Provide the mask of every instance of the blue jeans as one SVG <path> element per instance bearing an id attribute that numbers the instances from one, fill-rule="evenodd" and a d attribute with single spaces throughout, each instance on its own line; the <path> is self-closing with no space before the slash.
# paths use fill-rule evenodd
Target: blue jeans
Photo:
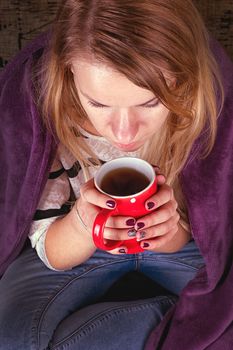
<path id="1" fill-rule="evenodd" d="M 177 297 L 168 295 L 156 296 L 156 289 L 154 293 L 155 297 L 140 300 L 109 302 L 98 302 L 114 283 L 127 273 L 131 271 L 139 271 L 164 287 L 174 295 L 179 295 L 181 291 L 194 276 L 200 267 L 204 265 L 203 260 L 193 240 L 177 253 L 166 254 L 146 252 L 137 254 L 125 255 L 112 255 L 106 252 L 97 250 L 95 254 L 84 263 L 68 271 L 53 271 L 46 268 L 32 248 L 28 247 L 21 254 L 10 266 L 0 281 L 0 350 L 37 350 L 48 349 L 59 350 L 63 349 L 98 350 L 142 350 L 150 331 L 160 322 L 164 315 L 175 302 Z"/>

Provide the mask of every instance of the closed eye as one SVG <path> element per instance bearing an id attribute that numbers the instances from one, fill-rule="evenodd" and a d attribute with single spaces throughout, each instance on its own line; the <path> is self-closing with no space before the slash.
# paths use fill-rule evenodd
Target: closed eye
<path id="1" fill-rule="evenodd" d="M 160 100 L 159 99 L 155 99 L 153 103 L 150 103 L 152 102 L 146 104 L 138 105 L 138 107 L 151 108 L 156 107 L 160 102 Z M 105 108 L 110 107 L 105 105 L 104 105 L 94 101 L 90 100 L 89 99 L 88 104 L 91 106 L 97 108 Z"/>
<path id="2" fill-rule="evenodd" d="M 89 100 L 88 103 L 90 106 L 97 108 L 105 108 L 108 106 L 100 104 L 96 102 Z"/>
<path id="3" fill-rule="evenodd" d="M 153 103 L 145 104 L 146 105 L 141 105 L 141 107 L 148 108 L 152 108 L 157 106 L 160 102 L 159 98 L 158 100 L 157 98 Z"/>

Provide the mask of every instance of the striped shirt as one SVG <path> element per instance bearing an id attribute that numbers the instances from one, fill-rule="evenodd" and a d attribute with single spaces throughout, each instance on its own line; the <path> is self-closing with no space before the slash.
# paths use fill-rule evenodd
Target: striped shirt
<path id="1" fill-rule="evenodd" d="M 32 247 L 36 249 L 37 253 L 40 258 L 48 268 L 53 269 L 47 258 L 45 248 L 45 239 L 49 226 L 56 220 L 66 215 L 71 209 L 71 204 L 75 199 L 79 198 L 80 192 L 80 187 L 85 181 L 83 171 L 79 163 L 69 151 L 61 143 L 58 148 L 56 156 L 52 165 L 48 179 L 41 197 L 30 229 L 29 236 Z M 88 145 L 97 156 L 102 163 L 123 156 L 137 156 L 137 152 L 123 152 L 117 149 L 113 146 L 103 137 L 93 135 L 81 129 L 81 132 Z M 98 168 L 98 166 L 93 165 L 89 170 L 90 176 L 93 177 Z"/>

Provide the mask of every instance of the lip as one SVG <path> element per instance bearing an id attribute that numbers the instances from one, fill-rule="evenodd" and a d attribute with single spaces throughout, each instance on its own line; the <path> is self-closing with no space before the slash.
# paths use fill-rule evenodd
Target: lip
<path id="1" fill-rule="evenodd" d="M 115 147 L 124 151 L 133 151 L 137 150 L 140 146 L 138 142 L 133 142 L 128 144 L 116 143 L 114 141 L 114 145 Z"/>

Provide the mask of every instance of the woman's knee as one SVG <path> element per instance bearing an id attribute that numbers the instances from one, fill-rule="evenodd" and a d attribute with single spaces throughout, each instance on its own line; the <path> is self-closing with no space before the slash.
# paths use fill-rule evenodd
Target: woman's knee
<path id="1" fill-rule="evenodd" d="M 123 302 L 115 302 L 101 303 L 89 306 L 78 311 L 62 322 L 55 331 L 50 347 L 51 350 L 56 350 L 66 348 L 70 350 L 81 349 L 88 349 L 117 350 L 121 348 L 125 350 L 143 350 L 146 339 L 149 335 L 150 331 L 160 323 L 164 315 L 174 304 L 177 299 L 168 297 L 157 297 L 155 298 Z"/>

